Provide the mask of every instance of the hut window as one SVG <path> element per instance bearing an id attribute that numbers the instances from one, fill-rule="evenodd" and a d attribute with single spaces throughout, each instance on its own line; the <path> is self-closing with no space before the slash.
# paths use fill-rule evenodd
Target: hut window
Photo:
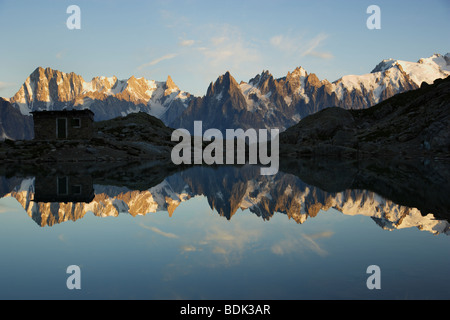
<path id="1" fill-rule="evenodd" d="M 72 189 L 71 192 L 72 190 L 72 194 L 77 195 L 81 195 L 82 191 L 82 189 L 81 185 L 73 185 L 71 189 Z"/>
<path id="2" fill-rule="evenodd" d="M 79 118 L 73 118 L 72 121 L 72 127 L 75 128 L 81 128 L 81 119 Z"/>

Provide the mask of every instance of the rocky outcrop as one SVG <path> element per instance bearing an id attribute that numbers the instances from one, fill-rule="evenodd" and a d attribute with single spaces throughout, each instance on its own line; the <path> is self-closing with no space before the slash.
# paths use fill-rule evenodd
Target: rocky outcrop
<path id="1" fill-rule="evenodd" d="M 173 124 L 172 122 L 172 127 L 177 128 L 187 128 L 192 134 L 193 130 L 194 121 L 199 120 L 203 122 L 203 127 L 208 128 L 216 128 L 223 131 L 227 128 L 238 128 L 245 122 L 241 121 L 252 115 L 246 114 L 246 104 L 245 99 L 235 79 L 228 72 L 218 78 L 215 83 L 211 83 L 204 97 L 194 99 L 189 106 Z M 259 120 L 255 118 L 249 121 L 250 123 Z"/>
<path id="2" fill-rule="evenodd" d="M 304 119 L 298 124 L 280 134 L 281 154 L 286 156 L 307 155 L 316 155 L 350 157 L 369 157 L 376 156 L 383 157 L 402 156 L 411 157 L 424 156 L 443 157 L 448 158 L 450 153 L 450 77 L 437 80 L 431 86 L 425 83 L 418 89 L 397 95 L 377 105 L 365 110 L 345 110 L 341 108 L 328 108 Z"/>
<path id="3" fill-rule="evenodd" d="M 33 71 L 15 95 L 9 100 L 14 104 L 19 104 L 21 110 L 24 114 L 26 108 L 32 104 L 34 109 L 29 111 L 37 110 L 37 108 L 47 109 L 50 104 L 52 104 L 54 108 L 62 107 L 74 100 L 77 96 L 81 94 L 83 90 L 83 85 L 84 81 L 82 77 L 74 73 L 64 73 L 48 68 L 39 67 Z"/>
<path id="4" fill-rule="evenodd" d="M 143 112 L 131 114 L 127 116 L 94 123 L 94 137 L 89 140 L 78 140 L 68 141 L 60 140 L 46 141 L 42 140 L 18 141 L 8 140 L 0 143 L 0 161 L 7 163 L 39 163 L 56 162 L 123 161 L 166 159 L 170 159 L 171 150 L 176 143 L 170 140 L 173 129 L 166 127 L 162 121 Z"/>
<path id="5" fill-rule="evenodd" d="M 0 142 L 6 139 L 13 140 L 28 140 L 33 138 L 34 134 L 34 129 L 32 116 L 24 116 L 8 101 L 0 97 Z"/>

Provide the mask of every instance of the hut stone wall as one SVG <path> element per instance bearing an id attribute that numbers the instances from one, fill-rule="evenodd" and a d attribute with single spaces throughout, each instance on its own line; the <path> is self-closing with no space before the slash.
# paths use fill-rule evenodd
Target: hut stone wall
<path id="1" fill-rule="evenodd" d="M 33 112 L 35 140 L 89 140 L 94 136 L 93 113 L 88 110 L 74 110 L 72 111 L 47 111 Z"/>

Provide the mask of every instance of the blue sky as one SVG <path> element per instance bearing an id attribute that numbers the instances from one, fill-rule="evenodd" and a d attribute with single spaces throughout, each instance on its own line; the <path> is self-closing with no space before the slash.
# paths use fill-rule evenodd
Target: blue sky
<path id="1" fill-rule="evenodd" d="M 162 81 L 169 75 L 181 89 L 197 95 L 205 95 L 208 84 L 229 70 L 237 81 L 246 81 L 267 69 L 276 77 L 282 77 L 299 66 L 323 79 L 333 81 L 344 75 L 369 73 L 382 59 L 389 58 L 414 61 L 438 53 L 444 54 L 450 51 L 450 0 L 417 1 L 345 0 L 340 1 L 262 0 L 230 0 L 226 1 L 208 0 L 155 0 L 151 1 L 61 0 L 26 1 L 20 0 L 0 0 L 0 96 L 11 97 L 34 69 L 40 66 L 79 74 L 87 81 L 96 76 L 116 76 L 121 80 L 133 76 Z M 367 7 L 374 4 L 381 8 L 381 30 L 370 30 L 366 27 Z M 69 16 L 65 10 L 72 4 L 79 5 L 81 12 L 81 30 L 69 30 L 65 24 Z"/>

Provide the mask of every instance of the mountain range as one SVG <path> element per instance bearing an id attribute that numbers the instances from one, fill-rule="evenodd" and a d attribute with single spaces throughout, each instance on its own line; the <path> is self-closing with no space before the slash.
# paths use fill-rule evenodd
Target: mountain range
<path id="1" fill-rule="evenodd" d="M 192 131 L 194 120 L 203 120 L 203 128 L 231 129 L 236 128 L 277 128 L 283 131 L 296 124 L 305 117 L 328 107 L 340 107 L 346 109 L 365 109 L 399 93 L 419 88 L 423 82 L 430 84 L 435 80 L 450 75 L 450 53 L 444 55 L 438 54 L 413 62 L 391 59 L 383 60 L 366 75 L 347 75 L 333 82 L 325 79 L 321 80 L 313 73 L 309 73 L 300 66 L 282 78 L 275 78 L 270 72 L 265 70 L 248 81 L 238 83 L 228 71 L 219 77 L 215 82 L 211 82 L 204 96 L 198 97 L 180 89 L 173 81 L 169 75 L 165 82 L 133 77 L 122 81 L 115 77 L 96 76 L 90 81 L 86 81 L 79 75 L 40 67 L 33 71 L 13 97 L 0 99 L 0 140 L 8 138 L 12 140 L 32 139 L 33 135 L 31 111 L 40 110 L 61 110 L 67 108 L 83 109 L 87 108 L 95 112 L 95 121 L 100 121 L 125 116 L 131 113 L 144 112 L 161 119 L 165 125 L 174 128 L 185 128 Z"/>
<path id="2" fill-rule="evenodd" d="M 327 108 L 304 118 L 298 123 L 280 134 L 280 154 L 295 158 L 299 156 L 313 155 L 318 156 L 332 155 L 344 158 L 366 158 L 374 157 L 383 158 L 399 156 L 411 158 L 418 158 L 425 157 L 432 158 L 449 159 L 450 153 L 450 77 L 443 79 L 437 79 L 430 85 L 424 82 L 420 88 L 406 92 L 400 93 L 368 109 L 356 110 L 347 110 L 337 107 Z"/>
<path id="3" fill-rule="evenodd" d="M 270 220 L 275 213 L 283 214 L 297 223 L 302 225 L 308 219 L 316 217 L 321 210 L 327 211 L 333 208 L 347 215 L 363 215 L 372 218 L 382 229 L 391 230 L 415 227 L 436 234 L 450 234 L 450 225 L 448 221 L 448 202 L 445 191 L 439 191 L 431 184 L 422 188 L 430 188 L 434 201 L 429 200 L 436 212 L 422 201 L 420 209 L 392 201 L 370 190 L 353 188 L 360 186 L 362 172 L 370 173 L 362 167 L 355 171 L 349 167 L 343 168 L 348 173 L 335 181 L 328 181 L 329 174 L 322 183 L 331 183 L 335 186 L 337 180 L 344 184 L 334 189 L 324 185 L 323 189 L 304 182 L 296 174 L 280 172 L 274 176 L 261 176 L 257 167 L 246 166 L 239 167 L 194 167 L 166 176 L 162 181 L 154 183 L 142 189 L 132 189 L 121 184 L 98 184 L 94 181 L 95 196 L 91 202 L 35 202 L 36 191 L 35 187 L 38 177 L 0 177 L 0 194 L 5 197 L 13 197 L 21 204 L 29 216 L 40 226 L 51 226 L 68 221 L 75 221 L 82 218 L 88 213 L 100 217 L 117 216 L 121 214 L 129 214 L 135 216 L 165 211 L 172 216 L 180 204 L 200 195 L 206 198 L 211 209 L 226 219 L 231 219 L 238 211 L 246 211 L 252 213 L 265 220 Z M 405 190 L 406 198 L 400 199 L 404 204 L 415 200 L 414 191 Z M 417 170 L 409 178 L 421 180 Z M 304 169 L 310 179 L 314 170 Z M 341 173 L 342 166 L 333 173 Z M 439 171 L 440 175 L 449 173 Z M 444 217 L 437 212 L 444 212 Z M 321 170 L 315 173 L 322 175 Z M 367 168 L 373 167 L 373 162 Z M 406 170 L 402 172 L 404 178 Z"/>

